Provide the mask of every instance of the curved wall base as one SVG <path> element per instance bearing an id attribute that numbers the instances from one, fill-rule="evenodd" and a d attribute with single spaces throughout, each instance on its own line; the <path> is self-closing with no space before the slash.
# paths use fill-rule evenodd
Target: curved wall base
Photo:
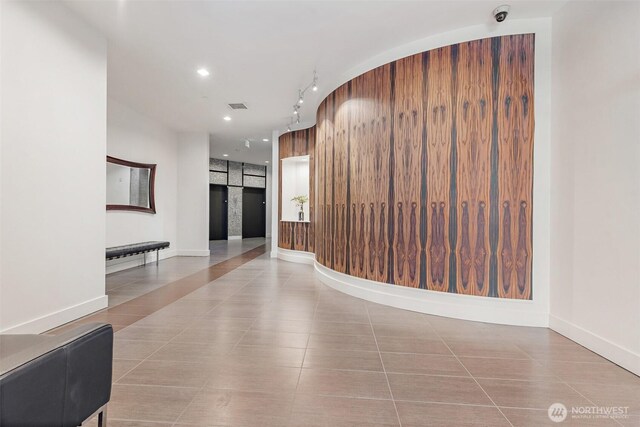
<path id="1" fill-rule="evenodd" d="M 290 250 L 281 248 L 277 248 L 277 258 L 287 261 L 311 265 L 314 265 L 315 261 L 315 254 L 310 252 Z"/>
<path id="2" fill-rule="evenodd" d="M 442 316 L 464 320 L 519 326 L 548 327 L 549 319 L 548 313 L 537 311 L 532 301 L 526 300 L 510 300 L 445 293 L 385 284 L 355 277 L 334 271 L 314 261 L 315 271 L 323 283 L 341 292 L 369 301 L 385 305 L 427 314 Z"/>

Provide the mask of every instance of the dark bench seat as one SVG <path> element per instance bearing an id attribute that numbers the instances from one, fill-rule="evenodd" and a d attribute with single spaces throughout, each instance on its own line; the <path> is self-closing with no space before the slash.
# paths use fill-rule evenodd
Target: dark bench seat
<path id="1" fill-rule="evenodd" d="M 106 250 L 106 259 L 108 260 L 141 254 L 147 254 L 145 253 L 156 251 L 157 255 L 159 255 L 159 250 L 169 248 L 171 242 L 163 241 L 150 241 L 148 242 L 144 242 L 119 246 L 108 248 Z M 156 264 L 158 261 L 158 256 L 156 259 Z"/>
<path id="2" fill-rule="evenodd" d="M 78 426 L 97 413 L 99 426 L 106 426 L 106 406 L 110 399 L 112 378 L 113 329 L 110 324 L 95 323 L 80 326 L 71 330 L 54 335 L 0 335 L 0 426 L 9 426 L 49 427 L 54 426 L 69 427 Z"/>

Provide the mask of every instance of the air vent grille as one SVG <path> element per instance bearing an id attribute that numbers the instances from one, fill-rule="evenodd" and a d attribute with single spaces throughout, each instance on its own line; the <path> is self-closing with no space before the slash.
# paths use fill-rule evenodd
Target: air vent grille
<path id="1" fill-rule="evenodd" d="M 227 105 L 229 105 L 231 109 L 236 110 L 242 110 L 247 109 L 247 106 L 243 103 L 231 103 Z"/>

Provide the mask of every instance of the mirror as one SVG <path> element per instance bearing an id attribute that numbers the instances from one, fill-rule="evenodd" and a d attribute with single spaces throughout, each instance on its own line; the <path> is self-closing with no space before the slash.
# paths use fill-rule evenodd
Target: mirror
<path id="1" fill-rule="evenodd" d="M 123 210 L 156 213 L 155 207 L 154 192 L 155 174 L 156 164 L 148 164 L 138 163 L 107 156 L 106 181 L 107 201 L 106 210 Z"/>

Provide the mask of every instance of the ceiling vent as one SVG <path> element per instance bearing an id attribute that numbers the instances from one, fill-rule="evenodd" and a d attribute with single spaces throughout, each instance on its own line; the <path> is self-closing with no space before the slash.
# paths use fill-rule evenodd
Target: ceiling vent
<path id="1" fill-rule="evenodd" d="M 247 108 L 247 106 L 243 103 L 232 103 L 228 104 L 231 109 L 236 110 L 246 110 Z"/>

